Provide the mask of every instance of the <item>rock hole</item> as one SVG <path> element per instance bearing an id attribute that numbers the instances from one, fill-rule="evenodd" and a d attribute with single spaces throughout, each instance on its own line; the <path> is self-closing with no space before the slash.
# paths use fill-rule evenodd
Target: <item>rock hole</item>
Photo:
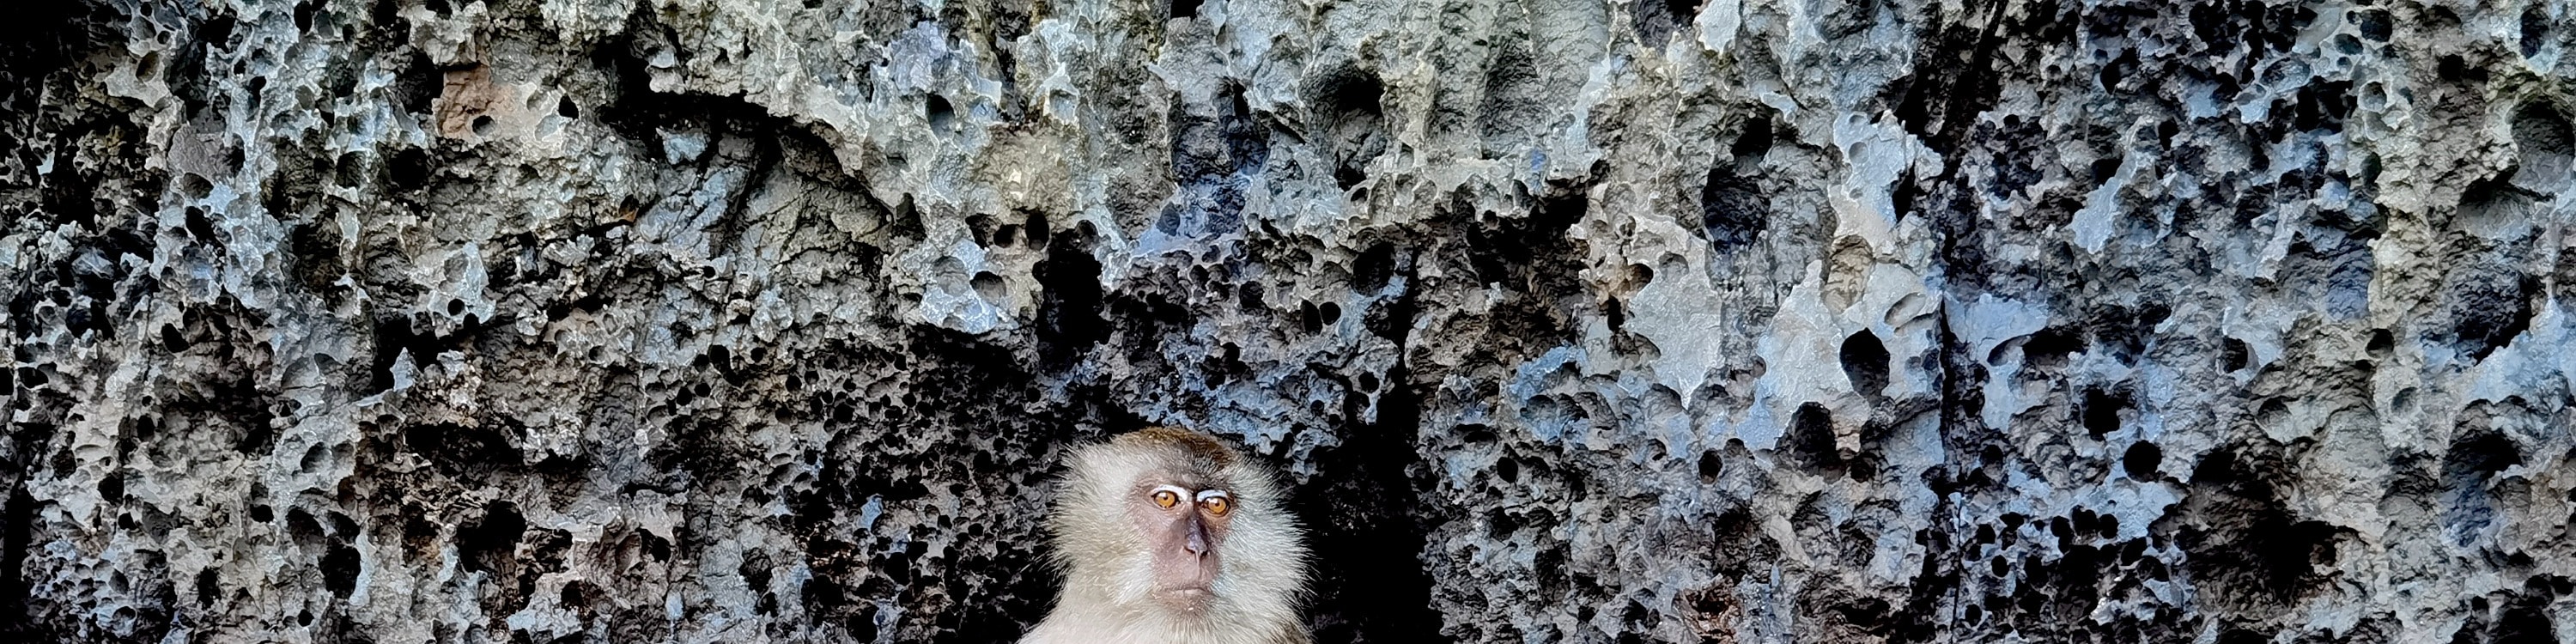
<path id="1" fill-rule="evenodd" d="M 1630 4 L 1631 22 L 1640 44 L 1659 49 L 1674 33 L 1689 25 L 1698 8 L 1693 0 L 1639 0 Z"/>
<path id="2" fill-rule="evenodd" d="M 476 116 L 472 121 L 471 128 L 474 134 L 479 137 L 491 137 L 496 129 L 496 121 L 489 115 Z"/>
<path id="3" fill-rule="evenodd" d="M 430 174 L 430 161 L 427 151 L 417 148 L 409 148 L 396 153 L 387 164 L 388 178 L 396 191 L 411 191 L 425 186 Z"/>
<path id="4" fill-rule="evenodd" d="M 2118 429 L 2120 424 L 2119 412 L 2129 406 L 2132 402 L 2125 396 L 2116 396 L 2098 387 L 2088 387 L 2085 393 L 2082 414 L 2082 423 L 2092 437 L 2099 439 Z"/>
<path id="5" fill-rule="evenodd" d="M 1921 190 L 1918 186 L 1913 170 L 1909 168 L 1900 175 L 1890 196 L 1892 209 L 1898 221 L 1902 221 L 1905 217 L 1917 211 L 1915 206 L 1920 197 Z"/>
<path id="6" fill-rule="evenodd" d="M 1722 165 L 1709 171 L 1701 193 L 1702 234 L 1716 253 L 1726 254 L 1752 244 L 1767 227 L 1769 220 L 1768 207 L 1753 179 L 1739 176 L 1732 165 Z"/>
<path id="7" fill-rule="evenodd" d="M 1723 467 L 1723 462 L 1719 454 L 1714 449 L 1702 452 L 1697 461 L 1697 472 L 1703 483 L 1714 483 L 1722 473 Z"/>
<path id="8" fill-rule="evenodd" d="M 1104 294 L 1100 281 L 1103 265 L 1091 255 L 1088 227 L 1078 226 L 1048 247 L 1046 257 L 1033 265 L 1032 272 L 1040 290 L 1036 333 L 1041 355 L 1050 368 L 1063 369 L 1107 336 L 1108 328 L 1101 312 Z"/>
<path id="9" fill-rule="evenodd" d="M 1323 87 L 1323 97 L 1315 102 L 1329 106 L 1325 116 L 1336 161 L 1334 176 L 1339 187 L 1347 192 L 1368 179 L 1364 167 L 1366 162 L 1383 151 L 1384 85 L 1374 74 L 1355 70 L 1335 74 Z"/>
<path id="10" fill-rule="evenodd" d="M 2095 160 L 2090 167 L 2093 185 L 2103 185 L 2116 176 L 2117 169 L 2123 161 L 2117 157 L 2110 157 Z"/>
<path id="11" fill-rule="evenodd" d="M 462 564 L 468 571 L 495 571 L 513 561 L 520 538 L 527 526 L 523 517 L 514 504 L 507 501 L 493 501 L 486 505 L 482 515 L 457 529 L 456 542 Z"/>
<path id="12" fill-rule="evenodd" d="M 953 133 L 955 124 L 955 111 L 950 102 L 942 96 L 930 95 L 926 97 L 925 111 L 926 119 L 933 130 L 943 134 Z"/>
<path id="13" fill-rule="evenodd" d="M 359 551 L 343 540 L 333 539 L 321 562 L 326 587 L 333 595 L 345 599 L 353 592 L 361 566 Z"/>
<path id="14" fill-rule="evenodd" d="M 201 609 L 211 607 L 220 595 L 219 578 L 217 569 L 211 566 L 200 571 L 195 580 L 195 592 L 197 596 L 197 604 Z"/>
<path id="15" fill-rule="evenodd" d="M 2064 365 L 2069 356 L 2084 349 L 2085 341 L 2076 331 L 2063 327 L 2051 326 L 2031 335 L 2022 346 L 2023 364 L 2026 369 L 2033 366 L 2054 367 Z"/>
<path id="16" fill-rule="evenodd" d="M 2515 600 L 2504 610 L 2490 631 L 2488 641 L 2492 644 L 2555 644 L 2560 641 L 2555 632 L 2554 623 L 2548 611 L 2549 600 L 2545 595 L 2537 596 L 2526 595 Z"/>
<path id="17" fill-rule="evenodd" d="M 2490 476 L 2525 461 L 2515 443 L 2497 431 L 2485 428 L 2473 428 L 2455 437 L 2446 450 L 2443 463 L 2445 475 L 2455 486 L 2483 488 Z"/>
<path id="18" fill-rule="evenodd" d="M 1340 306 L 1333 302 L 1325 302 L 1317 307 L 1320 323 L 1326 325 L 1337 324 L 1342 312 Z"/>
<path id="19" fill-rule="evenodd" d="M 2292 125 L 2296 131 L 2312 131 L 2341 132 L 2356 104 L 2352 81 L 2331 81 L 2307 84 L 2300 87 L 2292 100 Z"/>
<path id="20" fill-rule="evenodd" d="M 999 275 L 989 272 L 978 272 L 972 280 L 971 285 L 980 297 L 988 302 L 997 303 L 1006 303 L 1008 294 L 1006 281 Z"/>
<path id="21" fill-rule="evenodd" d="M 556 108 L 557 115 L 568 119 L 578 119 L 582 112 L 569 96 L 559 98 Z"/>
<path id="22" fill-rule="evenodd" d="M 2513 181 L 2517 186 L 2545 194 L 2555 194 L 2567 188 L 2576 174 L 2576 130 L 2566 116 L 2549 104 L 2534 102 L 2519 107 L 2512 117 L 2511 128 L 2520 159 Z"/>
<path id="23" fill-rule="evenodd" d="M 1368 175 L 1359 163 L 1345 163 L 1336 168 L 1334 174 L 1337 185 L 1347 191 L 1367 180 Z"/>
<path id="24" fill-rule="evenodd" d="M 478 479 L 504 468 L 522 465 L 519 451 L 502 432 L 479 426 L 440 423 L 415 425 L 403 430 L 405 447 L 430 462 L 440 474 L 459 479 Z"/>
<path id="25" fill-rule="evenodd" d="M 2470 85 L 2484 85 L 2489 79 L 2490 75 L 2486 67 L 2469 64 L 2461 54 L 2448 54 L 2436 58 L 2436 75 L 2442 80 Z"/>
<path id="26" fill-rule="evenodd" d="M 301 545 L 309 545 L 321 543 L 324 535 L 323 530 L 318 520 L 308 511 L 302 508 L 290 508 L 286 518 L 287 533 L 294 542 Z"/>
<path id="27" fill-rule="evenodd" d="M 2101 66 L 2097 79 L 2101 88 L 2110 91 L 2121 91 L 2120 82 L 2139 72 L 2140 61 L 2134 49 L 2124 49 L 2118 57 Z"/>
<path id="28" fill-rule="evenodd" d="M 1393 244 L 1382 241 L 1372 245 L 1355 260 L 1353 270 L 1358 291 L 1364 294 L 1375 294 L 1383 290 L 1393 275 L 1395 266 L 1395 256 Z"/>
<path id="29" fill-rule="evenodd" d="M 1666 0 L 1666 9 L 1679 23 L 1686 24 L 1691 23 L 1702 8 L 1701 0 Z"/>
<path id="30" fill-rule="evenodd" d="M 190 199 L 202 200 L 209 196 L 213 187 L 210 181 L 206 177 L 192 172 L 183 174 L 179 180 L 179 186 L 183 195 Z"/>
<path id="31" fill-rule="evenodd" d="M 2452 337 L 2454 347 L 2474 360 L 2482 360 L 2498 349 L 2508 345 L 2526 329 L 2532 316 L 2531 297 L 2539 291 L 2540 281 L 2533 276 L 2516 274 L 2507 268 L 2487 265 L 2480 265 L 2453 272 L 2447 290 L 2453 322 Z"/>
<path id="32" fill-rule="evenodd" d="M 1040 212 L 1028 212 L 1025 221 L 1022 226 L 1022 234 L 1027 244 L 1033 247 L 1045 247 L 1049 242 L 1051 232 L 1047 216 Z"/>
<path id="33" fill-rule="evenodd" d="M 1175 19 L 1193 18 L 1197 17 L 1202 0 L 1169 0 L 1169 17 Z"/>
<path id="34" fill-rule="evenodd" d="M 2123 468 L 2132 480 L 2153 481 L 2160 479 L 2160 469 L 2163 457 L 2161 447 L 2149 441 L 2137 441 L 2127 448 L 2122 457 Z"/>
<path id="35" fill-rule="evenodd" d="M 1874 398 L 1882 396 L 1890 378 L 1890 354 L 1875 333 L 1866 329 L 1850 335 L 1842 345 L 1839 355 L 1841 364 L 1849 382 L 1856 392 Z"/>
<path id="36" fill-rule="evenodd" d="M 1776 135 L 1772 121 L 1767 117 L 1748 119 L 1743 130 L 1730 145 L 1729 151 L 1739 166 L 1757 166 L 1774 144 Z"/>
<path id="37" fill-rule="evenodd" d="M 1247 282 L 1238 289 L 1238 303 L 1240 310 L 1249 313 L 1262 311 L 1266 309 L 1265 295 L 1266 287 L 1262 282 Z"/>
<path id="38" fill-rule="evenodd" d="M 297 3 L 293 9 L 293 20 L 299 32 L 307 32 L 311 30 L 316 13 L 321 5 L 315 0 L 306 0 Z"/>
<path id="39" fill-rule="evenodd" d="M 385 318 L 377 321 L 374 335 L 374 354 L 369 370 L 371 383 L 360 393 L 373 394 L 388 390 L 395 384 L 393 369 L 395 363 L 407 349 L 436 347 L 434 339 L 414 333 L 408 321 L 395 318 Z M 423 366 L 423 358 L 418 351 L 413 351 L 412 358 L 414 369 Z"/>
<path id="40" fill-rule="evenodd" d="M 2520 52 L 2524 58 L 2534 58 L 2538 56 L 2542 47 L 2548 44 L 2553 21 L 2548 16 L 2549 5 L 2544 3 L 2534 3 L 2524 11 L 2520 17 Z"/>
<path id="41" fill-rule="evenodd" d="M 2184 503 L 2197 516 L 2176 538 L 2185 555 L 2185 565 L 2204 588 L 2212 589 L 2213 600 L 2239 610 L 2271 610 L 2285 608 L 2313 582 L 2316 564 L 2335 560 L 2334 541 L 2341 528 L 2319 521 L 2299 519 L 2271 482 L 2280 477 L 2283 466 L 2277 459 L 2261 454 L 2244 456 L 2224 447 L 2208 454 L 2192 469 L 2190 497 Z"/>
<path id="42" fill-rule="evenodd" d="M 1783 446 L 1792 458 L 1812 469 L 1822 469 L 1840 466 L 1842 462 L 1836 442 L 1835 432 L 1830 412 L 1820 403 L 1809 402 L 1802 405 L 1795 413 Z"/>

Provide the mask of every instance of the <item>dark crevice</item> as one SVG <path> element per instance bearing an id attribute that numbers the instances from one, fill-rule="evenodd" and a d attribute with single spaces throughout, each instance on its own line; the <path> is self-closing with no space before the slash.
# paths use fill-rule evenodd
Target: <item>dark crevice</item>
<path id="1" fill-rule="evenodd" d="M 1350 190 L 1367 179 L 1366 164 L 1389 147 L 1385 130 L 1384 84 L 1376 74 L 1354 69 L 1334 73 L 1318 84 L 1310 103 L 1324 107 L 1316 111 L 1317 122 L 1312 124 L 1328 143 L 1335 160 L 1333 172 L 1337 185 L 1344 190 Z"/>
<path id="2" fill-rule="evenodd" d="M 1104 295 L 1100 277 L 1103 265 L 1091 255 L 1092 235 L 1088 222 L 1055 236 L 1048 245 L 1046 258 L 1034 264 L 1031 272 L 1041 287 L 1039 313 L 1035 331 L 1043 364 L 1049 371 L 1059 371 L 1071 365 L 1109 335 L 1108 323 L 1103 317 Z"/>
<path id="3" fill-rule="evenodd" d="M 2335 561 L 2337 536 L 2349 530 L 2320 521 L 2300 519 L 2273 482 L 2285 476 L 2283 463 L 2270 454 L 2219 449 L 2204 457 L 2192 470 L 2188 496 L 2180 511 L 2166 518 L 2177 526 L 2176 542 L 2187 555 L 2183 567 L 2191 573 L 2194 585 L 2209 593 L 2219 610 L 2240 614 L 2270 614 L 2296 605 L 2320 580 L 2316 566 Z"/>
<path id="4" fill-rule="evenodd" d="M 23 575 L 36 519 L 36 501 L 22 486 L 12 488 L 4 509 L 0 511 L 0 543 L 0 634 L 25 638 L 19 641 L 47 641 L 51 639 L 47 631 L 32 621 L 28 611 L 29 585 Z M 17 471 L 26 471 L 22 465 Z"/>
<path id="5" fill-rule="evenodd" d="M 1438 524 L 1439 517 L 1417 515 L 1426 505 L 1427 483 L 1414 478 L 1424 463 L 1415 449 L 1421 428 L 1421 384 L 1412 382 L 1406 368 L 1398 365 L 1387 377 L 1388 391 L 1377 399 L 1377 422 L 1349 429 L 1345 444 L 1316 456 L 1323 469 L 1295 492 L 1292 504 L 1298 516 L 1341 518 L 1317 523 L 1309 536 L 1318 601 L 1310 612 L 1315 641 L 1359 644 L 1442 642 L 1439 614 L 1433 610 L 1432 581 L 1419 557 L 1426 543 L 1425 526 Z M 1361 413 L 1354 405 L 1344 413 L 1356 419 Z"/>
<path id="6" fill-rule="evenodd" d="M 2119 412 L 2131 406 L 2132 402 L 2124 395 L 2114 395 L 2098 387 L 2086 388 L 2082 410 L 2082 424 L 2092 437 L 2099 439 L 2118 429 L 2120 422 Z"/>
<path id="7" fill-rule="evenodd" d="M 1731 254 L 1754 243 L 1769 226 L 1770 214 L 1769 202 L 1754 178 L 1739 175 L 1736 162 L 1715 164 L 1707 174 L 1700 196 L 1702 235 L 1710 244 L 1713 251 L 1721 255 Z"/>
<path id="8" fill-rule="evenodd" d="M 320 564 L 326 589 L 335 596 L 345 599 L 353 592 L 361 566 L 359 552 L 344 539 L 335 538 L 329 545 Z"/>
<path id="9" fill-rule="evenodd" d="M 505 501 L 493 501 L 485 506 L 480 516 L 459 527 L 456 534 L 456 543 L 461 565 L 468 571 L 499 572 L 513 565 L 520 540 L 527 527 L 527 523 L 515 504 Z"/>
<path id="10" fill-rule="evenodd" d="M 2159 479 L 2162 474 L 2160 469 L 2163 456 L 2161 447 L 2152 442 L 2138 441 L 2126 449 L 2122 457 L 2123 468 L 2130 478 L 2143 481 L 2154 481 Z"/>
<path id="11" fill-rule="evenodd" d="M 1844 372 L 1855 391 L 1863 395 L 1875 398 L 1882 395 L 1890 380 L 1891 355 L 1873 331 L 1863 330 L 1850 335 L 1842 345 L 1839 355 Z"/>
<path id="12" fill-rule="evenodd" d="M 1835 428 L 1829 410 L 1819 403 L 1807 402 L 1798 409 L 1792 419 L 1786 435 L 1782 437 L 1781 452 L 1791 461 L 1811 470 L 1823 470 L 1841 467 L 1844 462 L 1837 444 Z"/>
<path id="13" fill-rule="evenodd" d="M 2483 360 L 2495 351 L 2508 345 L 2527 329 L 2533 314 L 2533 301 L 2542 288 L 2537 276 L 2516 273 L 2505 267 L 2479 265 L 2455 271 L 2450 275 L 2447 291 L 2453 322 L 2450 335 L 2455 347 L 2472 360 Z"/>

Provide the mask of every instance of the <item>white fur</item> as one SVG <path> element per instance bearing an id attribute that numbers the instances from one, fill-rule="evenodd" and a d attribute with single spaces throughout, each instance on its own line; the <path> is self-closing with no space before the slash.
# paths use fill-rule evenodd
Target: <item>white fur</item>
<path id="1" fill-rule="evenodd" d="M 1050 522 L 1055 536 L 1053 561 L 1067 581 L 1054 610 L 1021 641 L 1027 644 L 1304 644 L 1310 641 L 1296 612 L 1304 592 L 1306 568 L 1302 531 L 1286 507 L 1278 484 L 1271 472 L 1239 456 L 1219 475 L 1228 480 L 1227 495 L 1234 504 L 1211 597 L 1200 611 L 1180 611 L 1153 598 L 1152 555 L 1125 516 L 1138 482 L 1167 459 L 1162 446 L 1106 444 L 1088 446 L 1074 453 Z"/>

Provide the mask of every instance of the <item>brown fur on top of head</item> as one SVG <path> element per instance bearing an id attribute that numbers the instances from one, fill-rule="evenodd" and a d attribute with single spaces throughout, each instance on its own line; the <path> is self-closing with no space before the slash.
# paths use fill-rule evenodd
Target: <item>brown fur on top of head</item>
<path id="1" fill-rule="evenodd" d="M 1165 426 L 1156 426 L 1119 436 L 1111 440 L 1113 444 L 1148 446 L 1166 446 L 1180 450 L 1194 468 L 1212 475 L 1234 465 L 1239 458 L 1233 451 L 1212 437 L 1195 431 Z"/>

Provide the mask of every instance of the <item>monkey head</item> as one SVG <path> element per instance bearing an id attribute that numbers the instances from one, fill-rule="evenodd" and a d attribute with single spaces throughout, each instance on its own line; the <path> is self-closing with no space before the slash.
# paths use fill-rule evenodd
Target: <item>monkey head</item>
<path id="1" fill-rule="evenodd" d="M 1187 632 L 1228 629 L 1235 625 L 1259 625 L 1266 630 L 1296 629 L 1295 605 L 1304 587 L 1305 553 L 1300 532 L 1272 473 L 1205 434 L 1171 428 L 1149 428 L 1078 449 L 1072 456 L 1051 523 L 1056 564 L 1066 573 L 1066 588 L 1056 611 L 1151 616 L 1165 627 Z"/>

